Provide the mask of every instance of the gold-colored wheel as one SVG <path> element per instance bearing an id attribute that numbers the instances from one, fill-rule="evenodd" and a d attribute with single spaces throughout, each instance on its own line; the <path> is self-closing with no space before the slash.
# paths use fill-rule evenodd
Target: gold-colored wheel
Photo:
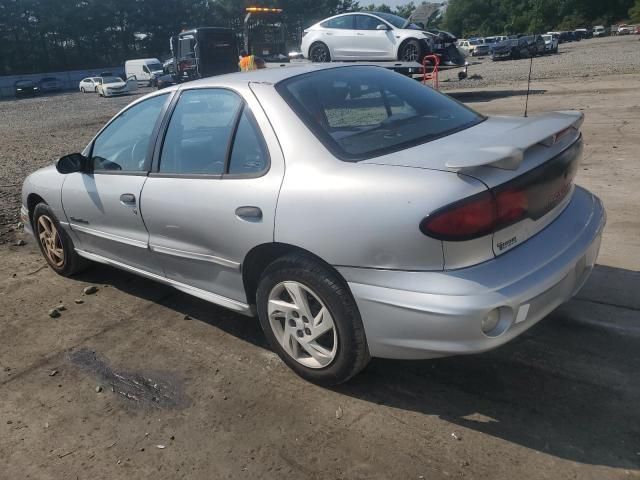
<path id="1" fill-rule="evenodd" d="M 59 233 L 54 223 L 50 217 L 46 215 L 41 215 L 38 219 L 37 230 L 38 228 L 38 237 L 44 252 L 50 263 L 57 268 L 64 266 L 65 260 L 65 256 L 64 251 Z"/>

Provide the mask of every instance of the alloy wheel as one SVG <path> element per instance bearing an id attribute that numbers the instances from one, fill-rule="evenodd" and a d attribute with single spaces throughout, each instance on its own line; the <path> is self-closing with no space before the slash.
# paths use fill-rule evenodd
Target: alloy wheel
<path id="1" fill-rule="evenodd" d="M 268 297 L 268 313 L 269 323 L 276 339 L 290 357 L 299 363 L 307 367 L 317 369 L 328 366 L 336 357 L 338 343 L 337 330 L 332 316 L 329 310 L 315 293 L 308 287 L 298 282 L 292 281 L 284 281 L 274 286 Z"/>
<path id="2" fill-rule="evenodd" d="M 312 62 L 317 63 L 323 63 L 328 61 L 328 53 L 325 47 L 321 45 L 316 45 L 312 50 L 311 54 L 311 58 Z"/>
<path id="3" fill-rule="evenodd" d="M 46 215 L 41 215 L 38 219 L 38 236 L 44 252 L 51 264 L 58 268 L 63 267 L 65 260 L 65 255 L 60 236 L 54 223 L 51 218 Z"/>
<path id="4" fill-rule="evenodd" d="M 407 62 L 412 61 L 418 61 L 419 54 L 418 49 L 416 45 L 412 43 L 409 43 L 404 47 L 403 52 L 402 59 Z"/>

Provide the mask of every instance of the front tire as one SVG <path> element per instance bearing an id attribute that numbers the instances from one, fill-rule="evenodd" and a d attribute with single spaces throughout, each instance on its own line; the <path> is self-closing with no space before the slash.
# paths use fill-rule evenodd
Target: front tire
<path id="1" fill-rule="evenodd" d="M 267 339 L 272 348 L 289 367 L 306 380 L 324 386 L 336 385 L 347 381 L 363 369 L 370 359 L 363 325 L 356 305 L 344 281 L 328 267 L 304 255 L 295 254 L 280 258 L 268 266 L 260 280 L 257 293 L 257 307 L 260 323 Z"/>
<path id="2" fill-rule="evenodd" d="M 44 203 L 40 203 L 35 207 L 32 222 L 33 229 L 40 249 L 45 259 L 51 268 L 57 273 L 66 277 L 74 275 L 87 267 L 87 261 L 80 257 L 76 252 L 72 241 L 68 234 L 62 228 L 58 220 L 49 206 Z"/>
<path id="3" fill-rule="evenodd" d="M 309 58 L 312 62 L 317 63 L 325 63 L 331 61 L 331 57 L 330 52 L 328 48 L 324 43 L 320 42 L 316 42 L 310 47 L 309 54 Z"/>
<path id="4" fill-rule="evenodd" d="M 401 46 L 400 51 L 398 56 L 400 61 L 411 62 L 421 62 L 424 56 L 423 48 L 421 44 L 416 40 L 411 39 L 407 41 Z M 473 52 L 471 56 L 475 56 Z"/>

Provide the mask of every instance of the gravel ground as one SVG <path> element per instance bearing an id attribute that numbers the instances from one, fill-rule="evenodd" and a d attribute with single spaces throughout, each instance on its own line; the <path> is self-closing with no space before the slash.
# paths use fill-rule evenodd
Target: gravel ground
<path id="1" fill-rule="evenodd" d="M 621 36 L 584 40 L 580 42 L 564 43 L 559 46 L 559 53 L 533 58 L 532 81 L 545 79 L 584 78 L 612 74 L 624 74 L 638 72 L 640 64 L 640 36 Z M 493 62 L 489 57 L 477 58 L 468 57 L 468 61 L 476 64 L 469 66 L 469 77 L 463 81 L 457 79 L 458 69 L 441 73 L 442 90 L 456 88 L 478 88 L 491 87 L 495 85 L 526 84 L 530 63 L 530 59 L 512 60 Z"/>

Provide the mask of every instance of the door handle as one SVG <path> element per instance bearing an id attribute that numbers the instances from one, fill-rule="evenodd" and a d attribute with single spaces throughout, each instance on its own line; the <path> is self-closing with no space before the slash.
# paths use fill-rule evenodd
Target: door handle
<path id="1" fill-rule="evenodd" d="M 134 194 L 129 193 L 125 193 L 120 196 L 120 201 L 124 204 L 130 205 L 136 203 L 136 199 Z"/>
<path id="2" fill-rule="evenodd" d="M 251 206 L 241 206 L 243 207 L 238 207 L 235 211 L 236 216 L 242 220 L 250 222 L 257 222 L 261 221 L 263 213 L 259 207 Z"/>
<path id="3" fill-rule="evenodd" d="M 366 34 L 358 32 L 357 34 L 358 36 L 362 36 Z"/>

